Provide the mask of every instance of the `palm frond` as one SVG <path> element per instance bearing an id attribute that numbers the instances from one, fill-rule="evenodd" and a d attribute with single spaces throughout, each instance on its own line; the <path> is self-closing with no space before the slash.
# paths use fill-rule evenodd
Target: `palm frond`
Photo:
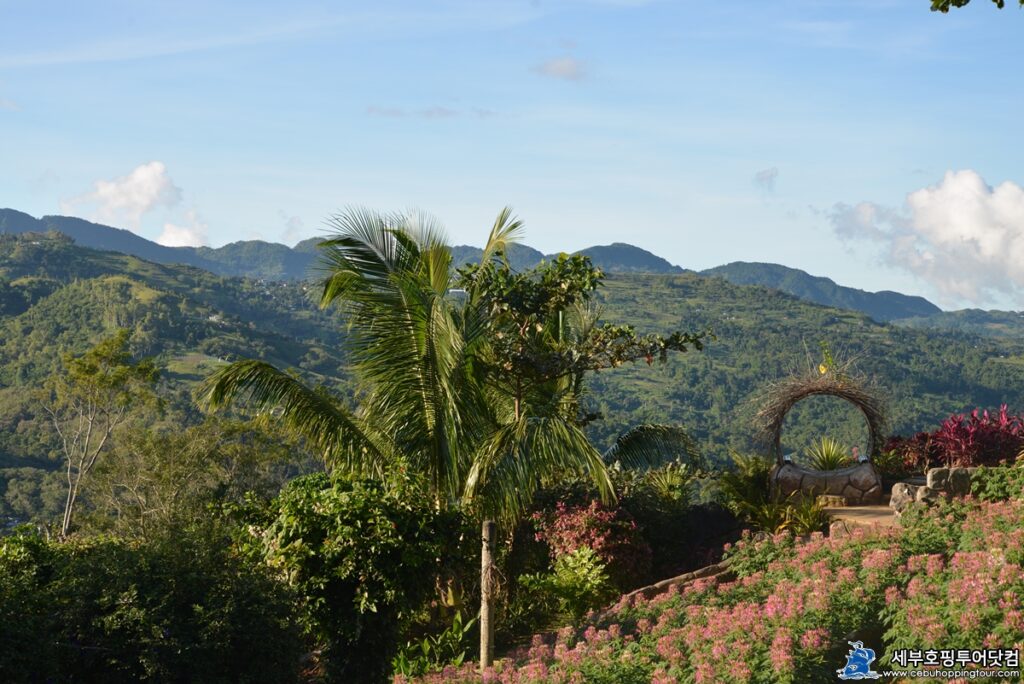
<path id="1" fill-rule="evenodd" d="M 558 416 L 544 417 L 525 417 L 501 426 L 493 432 L 480 449 L 467 478 L 464 498 L 466 502 L 480 501 L 484 514 L 503 520 L 511 520 L 529 508 L 537 488 L 565 475 L 576 475 L 590 478 L 604 501 L 615 501 L 614 489 L 607 469 L 600 455 L 579 427 Z"/>
<path id="2" fill-rule="evenodd" d="M 415 271 L 419 260 L 421 243 L 403 228 L 409 220 L 401 215 L 386 215 L 359 208 L 351 208 L 330 218 L 329 225 L 334 229 L 335 235 L 319 243 L 318 247 L 321 251 L 319 270 L 324 276 L 320 305 L 325 307 L 338 300 L 347 305 L 365 303 L 382 305 L 393 304 L 396 296 L 393 278 L 395 274 Z"/>
<path id="3" fill-rule="evenodd" d="M 696 443 L 683 427 L 652 424 L 642 424 L 634 427 L 622 434 L 610 448 L 603 455 L 604 463 L 609 464 L 619 462 L 624 467 L 642 469 L 656 467 L 668 462 L 679 460 L 698 468 L 704 468 L 704 462 Z"/>
<path id="4" fill-rule="evenodd" d="M 360 415 L 372 416 L 375 430 L 386 435 L 411 464 L 429 477 L 433 490 L 444 499 L 458 498 L 469 463 L 470 435 L 479 429 L 480 421 L 474 417 L 472 377 L 468 371 L 469 357 L 457 304 L 449 295 L 452 280 L 451 253 L 439 224 L 424 213 L 387 216 L 356 210 L 334 218 L 338 236 L 321 244 L 325 249 L 327 274 L 322 302 L 343 304 L 348 316 L 350 332 L 346 341 L 355 373 L 365 396 Z"/>
<path id="5" fill-rule="evenodd" d="M 369 474 L 379 474 L 394 455 L 392 446 L 376 431 L 325 393 L 307 387 L 301 381 L 265 362 L 254 360 L 242 360 L 219 369 L 206 379 L 196 392 L 200 403 L 211 410 L 216 410 L 243 399 L 256 409 L 276 412 L 288 426 L 320 449 L 328 463 L 354 471 Z"/>
<path id="6" fill-rule="evenodd" d="M 522 221 L 513 216 L 511 207 L 506 206 L 499 213 L 493 225 L 480 260 L 480 264 L 486 264 L 499 254 L 506 254 L 509 246 L 519 241 L 523 235 L 523 225 Z"/>

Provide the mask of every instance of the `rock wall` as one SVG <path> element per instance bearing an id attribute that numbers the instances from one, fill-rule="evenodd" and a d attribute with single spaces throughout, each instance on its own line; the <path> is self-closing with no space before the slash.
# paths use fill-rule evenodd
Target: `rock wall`
<path id="1" fill-rule="evenodd" d="M 871 463 L 867 462 L 841 469 L 829 471 L 821 471 L 805 468 L 789 462 L 773 467 L 770 477 L 770 483 L 773 493 L 786 497 L 795 492 L 811 495 L 827 495 L 842 496 L 849 505 L 878 504 L 882 498 L 882 485 L 881 476 Z"/>
<path id="2" fill-rule="evenodd" d="M 978 470 L 973 467 L 955 467 L 951 468 L 934 468 L 927 471 L 923 483 L 910 481 L 899 482 L 893 485 L 890 506 L 899 515 L 909 506 L 916 502 L 928 503 L 942 499 L 948 500 L 957 496 L 966 496 L 971 492 L 974 473 Z"/>

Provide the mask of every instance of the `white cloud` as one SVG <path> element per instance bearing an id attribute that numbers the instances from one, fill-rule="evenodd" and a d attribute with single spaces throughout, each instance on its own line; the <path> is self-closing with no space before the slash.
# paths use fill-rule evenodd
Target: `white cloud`
<path id="1" fill-rule="evenodd" d="M 165 223 L 162 231 L 156 241 L 163 246 L 174 247 L 192 246 L 192 247 L 208 245 L 207 232 L 208 225 L 202 220 L 194 209 L 185 213 L 189 225 L 181 226 L 170 223 Z"/>
<path id="2" fill-rule="evenodd" d="M 569 56 L 549 59 L 533 69 L 538 73 L 548 77 L 564 80 L 578 81 L 583 79 L 586 75 L 585 65 L 581 61 Z"/>
<path id="3" fill-rule="evenodd" d="M 855 206 L 836 204 L 829 216 L 839 237 L 871 240 L 882 246 L 884 258 L 889 264 L 907 271 L 931 284 L 947 302 L 980 304 L 999 294 L 1013 296 L 1019 303 L 1024 302 L 1024 188 L 1008 180 L 992 189 L 974 170 L 948 171 L 940 183 L 909 193 L 904 208 L 898 210 L 865 201 Z"/>
<path id="4" fill-rule="evenodd" d="M 776 181 L 779 175 L 779 170 L 775 167 L 761 170 L 754 174 L 753 180 L 756 185 L 768 192 L 774 192 Z"/>
<path id="5" fill-rule="evenodd" d="M 87 214 L 86 218 L 110 224 L 126 226 L 137 232 L 143 215 L 161 206 L 171 208 L 181 202 L 182 192 L 172 181 L 164 164 L 158 160 L 135 167 L 128 175 L 109 180 L 99 180 L 94 183 L 94 191 L 61 201 L 61 211 L 66 214 L 80 215 Z"/>
<path id="6" fill-rule="evenodd" d="M 284 222 L 284 229 L 282 233 L 282 239 L 289 244 L 293 244 L 303 239 L 304 233 L 304 223 L 300 217 L 296 216 L 291 216 L 282 210 L 278 210 L 278 215 Z"/>
<path id="7" fill-rule="evenodd" d="M 0 110 L 11 111 L 19 111 L 20 109 L 19 105 L 14 101 L 6 98 L 0 97 Z"/>

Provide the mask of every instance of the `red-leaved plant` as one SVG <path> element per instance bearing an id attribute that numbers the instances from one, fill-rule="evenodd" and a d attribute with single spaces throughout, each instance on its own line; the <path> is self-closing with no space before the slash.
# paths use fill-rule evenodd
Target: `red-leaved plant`
<path id="1" fill-rule="evenodd" d="M 632 589 L 647 580 L 651 569 L 652 553 L 649 545 L 643 538 L 634 518 L 622 508 L 610 508 L 595 500 L 587 506 L 569 506 L 564 502 L 557 502 L 554 511 L 535 512 L 531 518 L 537 531 L 536 539 L 548 545 L 553 559 L 585 546 L 591 548 L 606 565 L 609 577 L 614 585 L 622 590 Z"/>
<path id="2" fill-rule="evenodd" d="M 1013 462 L 1024 446 L 1024 416 L 1010 414 L 1005 404 L 1000 406 L 998 413 L 975 409 L 969 415 L 955 414 L 946 419 L 937 430 L 930 432 L 921 432 L 910 438 L 894 437 L 886 445 L 886 450 L 894 450 L 901 454 L 905 465 L 909 468 L 921 471 L 931 467 L 994 465 Z"/>

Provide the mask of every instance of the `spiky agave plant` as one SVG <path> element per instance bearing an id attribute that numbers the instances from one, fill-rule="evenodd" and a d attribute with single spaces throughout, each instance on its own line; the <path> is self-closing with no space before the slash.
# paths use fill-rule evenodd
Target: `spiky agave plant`
<path id="1" fill-rule="evenodd" d="M 812 444 L 808 451 L 809 463 L 811 467 L 821 471 L 835 470 L 852 464 L 852 459 L 849 454 L 848 449 L 837 440 L 829 437 L 822 437 L 819 441 Z"/>

